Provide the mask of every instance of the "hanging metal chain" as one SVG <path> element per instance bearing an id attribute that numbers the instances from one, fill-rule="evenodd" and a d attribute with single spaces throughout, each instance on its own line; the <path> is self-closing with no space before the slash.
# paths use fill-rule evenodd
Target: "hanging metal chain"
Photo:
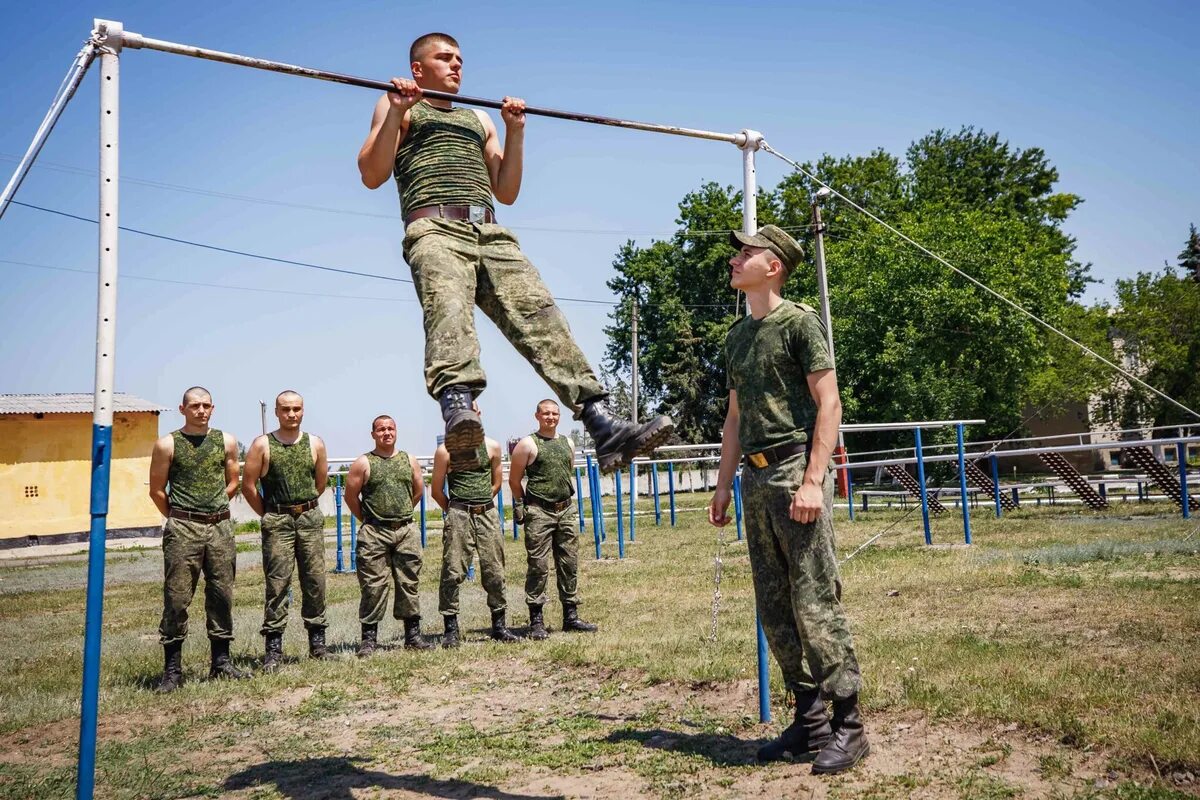
<path id="1" fill-rule="evenodd" d="M 714 589 L 712 601 L 711 625 L 708 639 L 710 643 L 715 643 L 717 639 L 718 625 L 718 615 L 721 598 L 721 583 L 723 571 L 723 564 L 722 555 L 725 543 L 724 539 L 725 527 L 718 527 L 718 545 L 714 560 Z"/>

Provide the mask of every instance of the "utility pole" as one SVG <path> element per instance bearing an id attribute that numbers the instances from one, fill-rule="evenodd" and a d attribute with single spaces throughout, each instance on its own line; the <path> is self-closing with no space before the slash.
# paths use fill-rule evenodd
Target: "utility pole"
<path id="1" fill-rule="evenodd" d="M 823 238 L 824 229 L 821 217 L 820 203 L 832 193 L 828 187 L 822 187 L 812 195 L 811 204 L 815 241 L 814 254 L 817 276 L 820 310 L 823 323 L 825 327 L 827 344 L 831 359 L 835 361 L 831 319 Z M 844 497 L 848 497 L 848 473 L 844 470 L 837 470 L 836 475 L 837 495 Z M 835 463 L 846 463 L 846 454 L 843 434 L 839 427 L 837 445 L 834 452 Z"/>
<path id="2" fill-rule="evenodd" d="M 631 421 L 636 424 L 639 417 L 639 382 L 638 359 L 639 350 L 638 337 L 638 293 L 636 287 L 632 301 L 631 318 L 631 402 L 632 406 Z"/>
<path id="3" fill-rule="evenodd" d="M 260 406 L 261 422 L 262 432 L 264 435 L 267 433 L 266 414 L 266 406 L 265 402 L 260 400 Z"/>

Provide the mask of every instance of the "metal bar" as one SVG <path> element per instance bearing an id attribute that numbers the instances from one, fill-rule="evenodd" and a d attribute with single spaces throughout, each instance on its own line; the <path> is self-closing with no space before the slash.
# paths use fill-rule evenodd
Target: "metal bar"
<path id="1" fill-rule="evenodd" d="M 654 503 L 655 525 L 660 527 L 662 518 L 661 505 L 659 491 L 659 474 L 657 464 L 652 465 L 651 480 L 652 478 L 652 488 Z"/>
<path id="2" fill-rule="evenodd" d="M 635 518 L 636 512 L 637 489 L 636 467 L 630 465 L 630 472 L 629 509 L 629 540 L 631 543 L 635 541 L 636 533 L 636 522 Z"/>
<path id="3" fill-rule="evenodd" d="M 1002 505 L 999 474 L 998 457 L 994 455 L 990 457 L 993 486 L 993 497 L 995 509 L 995 515 L 997 519 L 1002 518 Z"/>
<path id="4" fill-rule="evenodd" d="M 846 469 L 844 473 L 846 477 L 846 483 L 848 506 L 848 512 L 850 521 L 854 521 L 855 516 L 853 494 L 853 485 L 852 474 L 850 470 Z"/>
<path id="5" fill-rule="evenodd" d="M 97 54 L 97 45 L 90 39 L 76 56 L 61 85 L 58 93 L 38 128 L 30 144 L 0 196 L 0 218 L 2 218 L 39 154 L 65 108 L 74 95 Z"/>
<path id="6" fill-rule="evenodd" d="M 496 494 L 496 499 L 500 531 L 502 532 L 506 526 L 506 519 L 504 507 L 504 503 L 503 482 Z"/>
<path id="7" fill-rule="evenodd" d="M 616 514 L 618 545 L 618 556 L 623 559 L 624 555 L 624 523 L 622 477 L 623 470 L 619 469 L 614 472 L 615 488 Z"/>
<path id="8" fill-rule="evenodd" d="M 920 499 L 924 527 L 925 541 L 927 545 L 931 544 L 931 532 L 929 516 L 926 480 L 921 437 L 921 428 L 914 429 L 916 459 Z"/>
<path id="9" fill-rule="evenodd" d="M 960 489 L 961 505 L 963 520 L 965 544 L 972 544 L 970 521 L 970 516 L 965 468 L 963 425 L 959 423 L 956 427 L 956 433 L 958 449 L 957 453 Z"/>
<path id="10" fill-rule="evenodd" d="M 397 91 L 390 81 L 382 81 L 220 51 L 145 37 L 136 33 L 124 32 L 125 47 L 136 49 L 147 49 L 302 77 L 390 92 Z M 743 134 L 732 134 L 675 126 L 643 122 L 527 105 L 525 113 L 551 118 L 725 142 L 741 146 L 744 140 Z M 425 90 L 422 95 L 427 98 L 496 109 L 500 109 L 503 105 L 501 101 L 429 90 Z"/>
<path id="11" fill-rule="evenodd" d="M 352 513 L 350 519 L 350 553 L 349 558 L 350 564 L 349 571 L 356 572 L 357 548 L 357 520 Z"/>
<path id="12" fill-rule="evenodd" d="M 741 491 L 741 478 L 740 473 L 735 475 L 733 483 L 733 496 L 736 525 L 736 536 L 738 541 L 743 540 L 743 511 Z"/>
<path id="13" fill-rule="evenodd" d="M 1153 447 L 1173 444 L 1181 441 L 1191 443 L 1200 441 L 1200 436 L 1193 436 L 1168 440 L 1158 439 L 1127 441 L 1116 443 L 1100 443 L 1019 449 L 1015 450 L 995 450 L 994 454 L 1003 458 L 1053 452 L 1077 452 L 1094 451 L 1100 449 L 1120 449 L 1128 447 L 1147 446 Z M 849 467 L 860 468 L 898 464 L 912 464 L 916 462 L 916 458 L 899 458 L 851 463 Z M 958 459 L 955 453 L 946 455 L 924 456 L 923 460 L 927 463 L 951 461 Z M 993 454 L 992 452 L 976 453 L 967 452 L 967 458 L 976 458 Z M 836 470 L 845 467 L 842 465 L 835 465 Z"/>
<path id="14" fill-rule="evenodd" d="M 1177 443 L 1177 457 L 1179 468 L 1181 495 L 1181 505 L 1182 517 L 1187 520 L 1190 516 L 1190 506 L 1189 489 L 1187 481 L 1187 459 L 1186 446 L 1182 440 Z"/>
<path id="15" fill-rule="evenodd" d="M 674 464 L 668 461 L 668 483 L 670 522 L 671 527 L 676 527 L 676 507 L 675 496 L 674 473 Z"/>
<path id="16" fill-rule="evenodd" d="M 771 721 L 769 678 L 769 666 L 765 633 L 756 610 L 756 644 L 758 675 L 759 711 L 760 722 L 765 723 Z"/>
<path id="17" fill-rule="evenodd" d="M 119 127 L 120 25 L 101 27 L 98 23 L 97 28 L 102 40 L 99 52 L 101 61 L 100 99 L 98 287 L 92 449 L 91 454 L 90 521 L 79 745 L 76 800 L 91 800 L 94 792 L 96 741 L 102 629 L 107 517 L 109 506 L 110 472 L 113 441 L 113 422 L 118 263 L 119 159 Z M 110 44 L 107 40 L 114 35 L 118 38 Z"/>
<path id="18" fill-rule="evenodd" d="M 589 490 L 589 499 L 591 507 L 592 520 L 595 548 L 595 556 L 598 561 L 601 557 L 601 544 L 600 535 L 599 512 L 597 502 L 597 490 L 593 468 L 594 464 L 590 454 L 587 458 L 587 470 Z"/>
<path id="19" fill-rule="evenodd" d="M 585 530 L 585 521 L 583 507 L 582 485 L 581 470 L 577 465 L 575 468 L 575 476 L 577 507 L 578 526 L 581 533 Z"/>
<path id="20" fill-rule="evenodd" d="M 421 546 L 423 550 L 427 546 L 427 504 L 426 493 L 424 490 L 421 495 L 419 504 L 420 532 Z"/>
<path id="21" fill-rule="evenodd" d="M 343 499 L 343 492 L 342 479 L 340 475 L 335 475 L 333 479 L 334 487 L 336 530 L 336 560 L 335 573 L 344 573 L 343 546 L 343 513 L 342 509 Z"/>

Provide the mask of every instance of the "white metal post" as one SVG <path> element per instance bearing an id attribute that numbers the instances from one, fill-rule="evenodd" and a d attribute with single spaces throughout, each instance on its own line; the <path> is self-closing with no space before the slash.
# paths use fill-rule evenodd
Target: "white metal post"
<path id="1" fill-rule="evenodd" d="M 96 20 L 101 65 L 100 114 L 98 292 L 90 505 L 90 519 L 87 601 L 81 707 L 80 737 L 76 797 L 80 800 L 91 800 L 94 791 L 96 735 L 101 645 L 106 531 L 113 431 L 116 302 L 118 263 L 118 198 L 119 60 L 122 27 L 120 23 Z"/>

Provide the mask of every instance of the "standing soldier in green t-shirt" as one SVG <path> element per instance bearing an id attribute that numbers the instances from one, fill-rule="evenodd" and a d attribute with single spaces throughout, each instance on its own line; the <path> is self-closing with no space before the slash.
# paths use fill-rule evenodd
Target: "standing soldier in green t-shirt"
<path id="1" fill-rule="evenodd" d="M 302 619 L 307 630 L 310 658 L 326 658 L 328 653 L 325 641 L 326 580 L 324 534 L 324 515 L 317 503 L 328 480 L 327 449 L 320 438 L 301 431 L 304 412 L 303 398 L 296 391 L 286 390 L 277 396 L 274 408 L 280 428 L 254 440 L 246 454 L 242 485 L 243 495 L 253 510 L 261 516 L 263 564 L 266 579 L 264 622 L 261 631 L 265 638 L 264 671 L 276 671 L 283 663 L 282 639 L 287 623 L 293 567 L 298 564 L 302 603 Z M 257 485 L 261 478 L 262 496 Z"/>
<path id="2" fill-rule="evenodd" d="M 371 434 L 376 447 L 353 462 L 346 479 L 346 501 L 351 511 L 362 523 L 357 540 L 357 574 L 361 592 L 360 609 L 361 637 L 357 655 L 365 658 L 377 649 L 379 623 L 385 615 L 390 581 L 394 583 L 393 617 L 404 621 L 404 644 L 406 648 L 422 650 L 434 647 L 421 636 L 418 584 L 422 563 L 420 532 L 413 522 L 414 500 L 425 492 L 422 472 L 416 458 L 396 448 L 396 424 L 392 416 L 382 415 L 373 419 Z"/>
<path id="3" fill-rule="evenodd" d="M 200 575 L 204 574 L 206 623 L 211 653 L 210 678 L 224 677 L 238 679 L 249 677 L 232 664 L 229 653 L 233 635 L 232 603 L 236 568 L 236 549 L 228 501 L 238 488 L 238 455 L 236 438 L 208 425 L 214 406 L 209 391 L 197 385 L 185 391 L 179 410 L 185 421 L 182 428 L 158 439 L 152 452 L 149 479 L 149 495 L 166 520 L 163 531 L 164 577 L 164 607 L 159 630 L 164 652 L 164 670 L 157 690 L 170 693 L 183 683 L 182 646 L 188 632 L 188 610 Z"/>
<path id="4" fill-rule="evenodd" d="M 485 437 L 476 455 L 478 467 L 450 471 L 451 456 L 443 443 L 435 451 L 432 478 L 432 496 L 443 512 L 443 554 L 439 596 L 439 609 L 444 621 L 443 647 L 452 648 L 460 645 L 458 620 L 460 587 L 466 575 L 473 550 L 478 556 L 481 582 L 486 592 L 492 622 L 491 635 L 494 640 L 507 643 L 518 641 L 506 625 L 505 557 L 502 532 L 495 500 L 502 483 L 501 451 L 498 442 Z M 478 415 L 479 409 L 476 403 L 472 408 Z"/>
<path id="5" fill-rule="evenodd" d="M 802 262 L 802 247 L 782 229 L 768 224 L 753 237 L 736 232 L 730 239 L 738 251 L 731 260 L 731 286 L 745 293 L 751 314 L 733 325 L 725 341 L 729 404 L 724 426 L 717 488 L 709 509 L 709 520 L 718 527 L 728 524 L 731 489 L 739 459 L 746 453 L 742 484 L 747 540 L 758 612 L 769 645 L 796 700 L 795 718 L 781 736 L 758 750 L 759 761 L 815 756 L 813 773 L 835 773 L 851 768 L 870 752 L 856 700 L 862 682 L 850 632 L 840 600 L 841 588 L 831 519 L 833 483 L 830 459 L 841 422 L 841 401 L 823 324 L 813 308 L 782 299 L 781 291 L 788 274 Z M 825 700 L 832 701 L 832 721 L 826 711 Z"/>
<path id="6" fill-rule="evenodd" d="M 574 446 L 569 438 L 556 434 L 561 410 L 555 401 L 547 399 L 539 402 L 535 411 L 538 431 L 520 440 L 511 456 L 509 481 L 515 519 L 524 526 L 527 555 L 526 599 L 530 617 L 530 639 L 544 639 L 548 637 L 543 615 L 551 554 L 555 565 L 558 596 L 563 607 L 563 631 L 594 632 L 598 627 L 579 618 L 577 513 L 572 496 L 574 492 L 573 482 Z"/>
<path id="7" fill-rule="evenodd" d="M 674 426 L 668 417 L 657 417 L 641 425 L 613 419 L 604 408 L 605 392 L 574 339 L 563 316 L 534 266 L 525 258 L 513 233 L 497 224 L 492 197 L 509 206 L 516 201 L 522 180 L 525 102 L 506 96 L 500 113 L 506 129 L 503 144 L 490 115 L 437 99 L 423 100 L 422 89 L 457 94 L 461 85 L 463 61 L 456 41 L 445 33 L 430 33 L 415 40 L 408 51 L 413 80 L 393 78 L 396 89 L 377 101 L 369 135 L 357 156 L 362 182 L 373 190 L 394 176 L 400 196 L 405 232 L 403 248 L 424 313 L 426 386 L 429 393 L 439 401 L 446 426 L 445 443 L 451 455 L 451 470 L 473 466 L 483 435 L 482 423 L 470 404 L 486 387 L 472 311 L 477 304 L 584 425 L 595 442 L 600 468 L 606 473 L 626 465 L 634 456 L 647 453 L 668 439 Z"/>

